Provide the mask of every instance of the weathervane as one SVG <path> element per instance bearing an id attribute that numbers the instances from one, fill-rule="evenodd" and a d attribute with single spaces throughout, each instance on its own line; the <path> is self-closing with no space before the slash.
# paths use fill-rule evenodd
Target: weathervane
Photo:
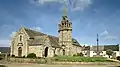
<path id="1" fill-rule="evenodd" d="M 65 3 L 64 8 L 64 14 L 63 12 L 64 15 L 62 16 L 66 16 L 67 8 L 66 10 L 67 5 L 65 0 L 64 1 L 64 5 Z"/>
<path id="2" fill-rule="evenodd" d="M 64 8 L 64 16 L 66 16 L 66 8 Z"/>

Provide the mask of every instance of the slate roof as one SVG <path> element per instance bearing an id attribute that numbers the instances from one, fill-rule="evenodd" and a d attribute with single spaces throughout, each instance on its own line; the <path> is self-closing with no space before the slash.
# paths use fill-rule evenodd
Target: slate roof
<path id="1" fill-rule="evenodd" d="M 39 36 L 41 36 L 48 35 L 46 34 L 29 29 L 25 28 L 24 28 L 26 32 L 30 37 L 31 38 L 32 38 L 35 40 L 32 42 L 33 43 L 29 45 L 33 46 L 34 45 L 39 45 L 43 43 L 44 39 Z M 49 40 L 50 39 L 51 46 L 54 47 L 60 47 L 58 43 L 59 41 L 58 37 L 53 36 L 49 35 L 48 36 Z M 80 46 L 81 47 L 77 40 L 73 38 L 72 41 L 73 41 L 73 45 L 78 46 Z M 37 37 L 37 38 L 36 39 L 36 37 Z M 39 37 L 40 37 L 40 38 L 39 39 Z"/>
<path id="2" fill-rule="evenodd" d="M 60 47 L 58 43 L 59 42 L 58 37 L 48 35 L 48 36 L 53 47 Z M 55 44 L 57 45 L 54 45 Z"/>
<path id="3" fill-rule="evenodd" d="M 24 29 L 28 35 L 32 38 L 34 37 L 32 36 L 41 36 L 46 35 L 46 34 L 36 31 L 30 29 L 24 28 Z"/>

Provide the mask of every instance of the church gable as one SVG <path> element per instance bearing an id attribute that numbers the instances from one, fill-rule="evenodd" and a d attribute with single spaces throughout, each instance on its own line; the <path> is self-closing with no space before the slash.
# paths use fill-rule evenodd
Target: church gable
<path id="1" fill-rule="evenodd" d="M 25 31 L 23 27 L 21 28 L 20 29 L 15 35 L 12 40 L 13 42 L 16 41 L 19 43 L 20 42 L 24 41 L 25 38 L 27 41 L 28 35 Z"/>

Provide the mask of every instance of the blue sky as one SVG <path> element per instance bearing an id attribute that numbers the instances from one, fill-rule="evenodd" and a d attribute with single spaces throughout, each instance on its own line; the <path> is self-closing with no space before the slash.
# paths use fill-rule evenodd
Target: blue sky
<path id="1" fill-rule="evenodd" d="M 72 21 L 73 27 L 73 38 L 76 38 L 79 42 L 81 44 L 96 44 L 96 35 L 98 32 L 99 36 L 100 44 L 116 44 L 120 43 L 120 20 L 120 0 L 73 0 L 71 1 L 72 3 L 69 2 L 69 0 L 0 0 L 0 32 L 1 30 L 0 37 L 0 46 L 8 46 L 10 45 L 10 41 L 13 36 L 15 32 L 19 30 L 21 26 L 22 26 L 46 33 L 51 35 L 58 36 L 58 23 L 60 23 L 63 13 L 63 9 L 65 5 L 67 9 L 67 15 L 70 21 Z"/>

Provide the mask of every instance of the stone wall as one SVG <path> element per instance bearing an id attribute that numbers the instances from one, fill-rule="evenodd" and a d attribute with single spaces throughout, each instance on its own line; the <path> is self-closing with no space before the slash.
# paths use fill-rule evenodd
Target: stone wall
<path id="1" fill-rule="evenodd" d="M 76 54 L 81 52 L 82 47 L 77 46 L 73 45 L 72 49 L 71 49 L 73 54 Z"/>
<path id="2" fill-rule="evenodd" d="M 24 30 L 24 29 L 21 28 L 19 32 L 17 32 L 17 33 L 14 37 L 11 44 L 11 55 L 14 54 L 12 55 L 18 56 L 18 48 L 21 47 L 22 49 L 22 56 L 25 56 L 23 55 L 27 56 L 28 50 L 27 39 L 28 41 L 28 36 Z M 21 39 L 20 41 L 20 37 L 21 35 Z"/>
<path id="3" fill-rule="evenodd" d="M 44 47 L 42 45 L 40 46 L 29 46 L 29 53 L 35 53 L 37 57 L 43 57 L 43 52 L 42 54 Z"/>
<path id="4" fill-rule="evenodd" d="M 29 46 L 29 53 L 35 53 L 37 57 L 44 57 L 45 53 L 45 48 L 47 47 L 42 45 L 40 46 Z M 54 49 L 52 47 L 48 47 L 47 57 L 53 57 L 54 55 Z"/>

